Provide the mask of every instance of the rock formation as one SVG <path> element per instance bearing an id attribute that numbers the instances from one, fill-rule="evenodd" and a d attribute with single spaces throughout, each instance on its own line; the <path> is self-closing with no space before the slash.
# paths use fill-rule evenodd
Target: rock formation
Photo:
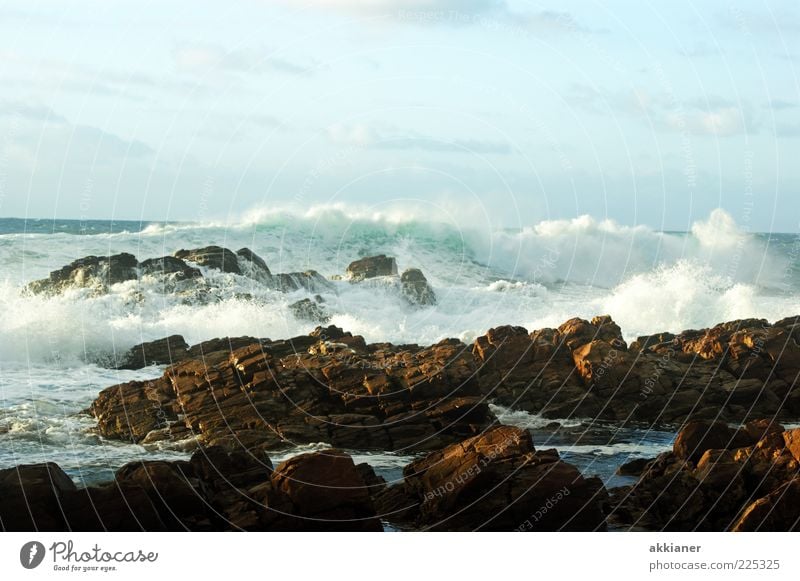
<path id="1" fill-rule="evenodd" d="M 114 482 L 79 489 L 57 464 L 24 465 L 0 471 L 0 531 L 213 531 L 236 530 L 264 531 L 382 531 L 362 474 L 365 468 L 356 466 L 347 454 L 333 450 L 295 456 L 274 468 L 268 457 L 211 447 L 195 453 L 189 461 L 146 461 L 127 464 L 117 471 Z"/>
<path id="2" fill-rule="evenodd" d="M 189 358 L 168 368 L 162 377 L 151 381 L 134 381 L 104 389 L 89 409 L 98 421 L 98 432 L 105 437 L 137 442 L 155 438 L 182 439 L 192 435 L 202 445 L 273 449 L 291 444 L 327 442 L 336 447 L 381 450 L 429 450 L 480 432 L 496 420 L 479 392 L 474 361 L 463 343 L 449 339 L 427 348 L 398 348 L 382 345 L 367 346 L 362 338 L 331 327 L 317 329 L 314 334 L 281 341 L 243 339 L 235 344 L 222 343 L 218 352 L 207 346 L 201 358 L 193 347 L 187 351 Z"/>
<path id="3" fill-rule="evenodd" d="M 356 282 L 372 278 L 383 276 L 396 276 L 398 272 L 396 261 L 393 257 L 387 257 L 385 254 L 376 256 L 363 258 L 350 263 L 346 270 L 346 275 L 349 280 Z"/>
<path id="4" fill-rule="evenodd" d="M 794 319 L 786 319 L 771 325 L 764 321 L 734 321 L 707 330 L 642 337 L 628 348 L 617 325 L 608 317 L 596 317 L 590 321 L 572 318 L 557 329 L 544 329 L 529 333 L 521 327 L 499 327 L 478 338 L 473 346 L 482 393 L 504 405 L 554 418 L 575 416 L 624 421 L 636 421 L 667 425 L 679 424 L 689 418 L 712 418 L 732 422 L 743 422 L 754 418 L 777 417 L 786 420 L 800 417 L 800 389 L 796 388 L 800 364 L 800 347 L 796 341 L 800 329 Z"/>
<path id="5" fill-rule="evenodd" d="M 436 297 L 434 292 L 423 273 L 418 268 L 412 268 L 404 271 L 400 278 L 402 292 L 404 296 L 411 304 L 423 306 L 436 305 Z"/>
<path id="6" fill-rule="evenodd" d="M 673 451 L 662 454 L 649 464 L 635 485 L 610 491 L 615 504 L 610 517 L 615 524 L 652 530 L 693 531 L 697 530 L 714 531 L 783 531 L 800 530 L 800 506 L 798 494 L 800 490 L 800 450 L 797 445 L 800 429 L 786 430 L 780 425 L 768 420 L 752 421 L 736 430 L 723 423 L 711 421 L 692 421 L 681 430 L 675 442 Z"/>
<path id="7" fill-rule="evenodd" d="M 199 267 L 213 271 L 246 277 L 269 288 L 288 292 L 304 289 L 313 292 L 332 289 L 331 283 L 316 271 L 272 274 L 265 261 L 247 247 L 235 252 L 217 245 L 195 249 L 182 249 L 175 252 L 173 256 L 146 259 L 140 263 L 133 255 L 125 253 L 105 257 L 89 256 L 75 261 L 51 273 L 48 278 L 32 282 L 27 287 L 28 291 L 37 294 L 59 294 L 70 288 L 89 288 L 98 294 L 107 292 L 111 285 L 132 280 L 145 279 L 154 279 L 163 283 L 162 293 L 188 293 L 193 300 L 201 300 L 203 291 L 208 291 L 211 285 Z"/>
<path id="8" fill-rule="evenodd" d="M 529 432 L 516 427 L 499 426 L 479 435 L 432 453 L 404 467 L 404 481 L 379 493 L 376 500 L 379 512 L 397 515 L 424 530 L 453 531 L 556 531 L 560 530 L 583 531 L 605 530 L 603 507 L 607 496 L 600 480 L 584 478 L 576 468 L 562 461 L 555 450 L 536 452 Z"/>
<path id="9" fill-rule="evenodd" d="M 356 465 L 348 454 L 334 449 L 296 455 L 276 466 L 264 453 L 210 446 L 194 453 L 189 461 L 140 461 L 127 464 L 116 471 L 114 481 L 79 489 L 57 464 L 24 465 L 0 471 L 0 530 L 9 531 L 347 531 L 382 531 L 381 520 L 399 527 L 412 527 L 427 530 L 569 530 L 592 531 L 606 528 L 603 513 L 607 495 L 597 479 L 584 479 L 574 467 L 561 461 L 555 451 L 535 452 L 529 433 L 517 428 L 502 426 L 439 450 L 406 466 L 402 484 L 389 486 L 366 464 Z"/>
<path id="10" fill-rule="evenodd" d="M 138 261 L 133 255 L 126 253 L 106 256 L 88 256 L 77 260 L 55 271 L 51 272 L 48 278 L 32 282 L 27 287 L 29 291 L 38 294 L 57 294 L 71 287 L 92 289 L 98 293 L 105 292 L 109 286 L 138 278 Z"/>

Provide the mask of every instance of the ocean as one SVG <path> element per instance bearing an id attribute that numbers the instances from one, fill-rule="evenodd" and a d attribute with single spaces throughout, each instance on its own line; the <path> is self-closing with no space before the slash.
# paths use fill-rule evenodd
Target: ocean
<path id="1" fill-rule="evenodd" d="M 309 295 L 305 290 L 287 294 L 262 287 L 250 279 L 212 271 L 203 273 L 219 284 L 218 300 L 195 305 L 135 282 L 116 284 L 107 295 L 96 296 L 86 289 L 75 289 L 55 298 L 23 294 L 24 286 L 79 257 L 129 252 L 142 259 L 171 254 L 179 249 L 217 244 L 235 250 L 247 246 L 265 259 L 273 273 L 314 269 L 328 277 L 342 273 L 352 260 L 381 253 L 396 257 L 399 268 L 419 267 L 437 293 L 437 306 L 413 309 L 388 286 L 333 281 L 332 290 L 322 294 L 333 323 L 370 341 L 429 344 L 450 336 L 469 342 L 492 327 L 509 323 L 532 329 L 557 326 L 569 318 L 611 314 L 629 341 L 643 334 L 705 327 L 736 318 L 761 317 L 771 321 L 800 313 L 800 242 L 795 234 L 750 233 L 719 209 L 684 232 L 663 232 L 642 226 L 630 227 L 587 217 L 547 221 L 519 228 L 492 228 L 479 221 L 453 218 L 443 221 L 411 211 L 375 212 L 334 204 L 294 212 L 277 208 L 254 211 L 239 219 L 220 222 L 150 222 L 111 220 L 0 219 L 0 468 L 43 461 L 57 461 L 77 482 L 90 483 L 111 479 L 114 470 L 134 459 L 186 458 L 190 451 L 161 444 L 146 447 L 102 440 L 91 431 L 94 421 L 81 414 L 101 389 L 120 382 L 157 377 L 164 371 L 156 367 L 134 371 L 108 370 L 101 365 L 116 351 L 171 334 L 182 334 L 190 344 L 217 337 L 246 335 L 279 339 L 307 333 L 316 325 L 294 317 L 288 305 Z M 610 487 L 631 481 L 613 474 L 619 464 L 633 458 L 651 457 L 672 446 L 673 432 L 615 426 L 580 418 L 565 418 L 557 424 L 529 414 L 494 408 L 504 422 L 530 428 L 537 448 L 556 448 L 587 475 L 599 475 Z M 400 478 L 402 467 L 413 457 L 354 452 L 356 461 L 369 461 L 389 482 Z M 322 445 L 272 453 L 273 462 Z"/>

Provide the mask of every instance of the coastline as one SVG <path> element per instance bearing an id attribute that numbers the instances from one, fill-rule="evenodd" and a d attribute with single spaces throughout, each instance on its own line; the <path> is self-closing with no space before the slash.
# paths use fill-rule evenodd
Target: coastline
<path id="1" fill-rule="evenodd" d="M 104 360 L 109 369 L 149 371 L 155 364 L 163 375 L 103 388 L 84 413 L 101 439 L 182 452 L 186 460 L 141 459 L 117 469 L 113 479 L 79 487 L 55 464 L 20 465 L 0 471 L 6 498 L 0 511 L 5 529 L 100 530 L 391 530 L 743 530 L 761 527 L 792 530 L 797 523 L 774 520 L 770 507 L 783 506 L 797 493 L 797 432 L 778 423 L 800 421 L 800 390 L 795 388 L 800 370 L 800 325 L 796 316 L 771 323 L 761 319 L 732 320 L 707 329 L 642 336 L 629 344 L 612 317 L 571 318 L 555 328 L 494 327 L 468 344 L 452 337 L 429 345 L 373 343 L 327 322 L 325 302 L 313 297 L 296 302 L 296 315 L 319 323 L 311 333 L 283 339 L 223 337 L 190 345 L 180 334 L 146 342 Z M 79 286 L 102 296 L 113 285 L 148 277 L 158 280 L 164 295 L 182 293 L 189 301 L 204 300 L 208 269 L 242 276 L 280 291 L 313 293 L 331 282 L 314 271 L 275 275 L 255 252 L 211 246 L 140 262 L 130 254 L 85 257 L 28 286 L 26 292 L 53 296 Z M 654 458 L 636 457 L 618 468 L 620 479 L 614 486 L 570 462 L 570 455 L 536 447 L 534 426 L 511 420 L 515 414 L 544 423 L 555 434 L 575 419 L 586 434 L 601 422 L 612 429 L 677 432 L 673 447 Z M 395 258 L 379 255 L 352 262 L 343 277 L 353 286 L 383 280 L 413 309 L 431 308 L 438 297 L 418 268 L 399 274 Z M 358 452 L 391 454 L 407 460 L 389 480 L 369 464 L 352 460 Z M 700 498 L 688 514 L 670 513 L 670 505 L 687 496 Z M 82 518 L 90 506 L 98 507 L 93 520 Z M 19 511 L 30 494 L 34 509 Z M 270 459 L 295 450 L 275 466 Z"/>
<path id="2" fill-rule="evenodd" d="M 250 338 L 224 338 L 177 350 L 183 338 L 173 337 L 137 346 L 124 358 L 126 365 L 144 365 L 176 356 L 160 378 L 113 386 L 101 391 L 89 409 L 103 438 L 196 447 L 190 461 L 142 461 L 118 469 L 114 482 L 78 489 L 56 465 L 21 466 L 0 471 L 6 498 L 2 511 L 7 531 L 42 527 L 41 520 L 13 520 L 15 490 L 30 495 L 51 518 L 55 507 L 67 502 L 63 524 L 45 518 L 44 528 L 84 530 L 250 530 L 594 530 L 794 530 L 793 509 L 784 507 L 797 495 L 800 430 L 785 430 L 777 420 L 798 421 L 791 389 L 777 407 L 761 393 L 776 379 L 797 373 L 794 319 L 776 322 L 738 321 L 668 337 L 645 337 L 627 347 L 611 318 L 601 316 L 592 321 L 572 319 L 557 329 L 528 331 L 510 326 L 493 329 L 469 346 L 452 339 L 428 347 L 369 343 L 336 327 L 318 327 L 311 335 L 276 341 Z M 656 416 L 594 417 L 622 427 L 627 422 L 654 428 L 661 417 L 681 417 L 680 422 L 663 424 L 665 429 L 680 427 L 672 451 L 621 467 L 621 473 L 638 479 L 631 485 L 607 489 L 598 478 L 584 476 L 554 450 L 538 450 L 527 428 L 501 425 L 489 402 L 502 402 L 544 418 L 576 400 L 571 386 L 582 386 L 579 402 L 606 397 L 600 410 L 632 410 L 627 380 L 657 396 L 642 374 L 655 370 L 661 383 L 677 369 L 683 379 Z M 340 449 L 401 452 L 417 458 L 403 468 L 403 477 L 390 483 Z M 704 394 L 684 417 L 680 407 L 669 408 L 675 394 L 696 388 L 688 382 L 697 376 L 705 380 Z M 269 454 L 304 443 L 325 443 L 332 448 L 296 455 L 273 467 Z M 81 502 L 101 507 L 94 522 L 66 517 L 83 511 Z M 183 519 L 171 520 L 163 513 L 197 496 Z M 247 488 L 264 493 L 244 507 L 232 502 Z M 739 404 L 722 406 L 710 417 L 708 404 L 721 394 Z M 135 507 L 132 519 L 113 520 L 123 501 Z M 685 497 L 700 498 L 688 515 L 664 507 L 685 506 Z M 345 489 L 361 492 L 356 498 L 338 496 L 342 474 L 349 474 Z M 224 507 L 225 518 L 211 522 L 207 506 Z M 559 378 L 558 389 L 541 397 L 548 384 L 540 377 Z M 518 511 L 505 509 L 507 495 L 519 494 Z M 718 374 L 739 372 L 732 390 Z M 775 342 L 780 342 L 780 356 L 767 366 L 762 359 L 775 352 Z M 208 491 L 240 482 L 218 498 Z M 663 364 L 665 348 L 671 356 L 670 367 Z M 330 507 L 330 514 L 303 505 Z M 754 380 L 762 382 L 762 390 L 751 390 Z M 774 506 L 780 506 L 781 520 L 776 520 Z M 142 520 L 136 510 L 152 511 Z M 748 389 L 735 393 L 744 380 Z"/>

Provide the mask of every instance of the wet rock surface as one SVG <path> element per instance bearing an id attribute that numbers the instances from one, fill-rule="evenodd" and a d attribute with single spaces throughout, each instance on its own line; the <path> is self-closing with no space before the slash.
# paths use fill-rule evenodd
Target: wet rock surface
<path id="1" fill-rule="evenodd" d="M 528 431 L 516 427 L 498 426 L 479 435 L 430 454 L 404 467 L 404 481 L 379 493 L 377 503 L 380 510 L 412 523 L 416 529 L 444 531 L 556 531 L 561 530 L 584 531 L 605 530 L 603 507 L 606 493 L 598 479 L 585 479 L 575 467 L 562 461 L 555 450 L 536 452 Z"/>
<path id="2" fill-rule="evenodd" d="M 189 346 L 181 335 L 173 335 L 162 339 L 143 343 L 130 349 L 127 353 L 121 355 L 116 368 L 121 369 L 140 369 L 152 365 L 168 365 L 184 359 L 188 357 Z"/>
<path id="3" fill-rule="evenodd" d="M 195 453 L 189 461 L 144 461 L 125 465 L 116 472 L 114 482 L 79 489 L 55 463 L 22 466 L 0 471 L 0 529 L 7 531 L 213 531 L 238 530 L 261 531 L 378 531 L 383 529 L 376 515 L 368 487 L 349 455 L 333 450 L 295 456 L 274 469 L 268 457 L 217 448 L 209 448 Z"/>
<path id="4" fill-rule="evenodd" d="M 425 349 L 407 350 L 380 345 L 368 346 L 363 339 L 333 327 L 316 329 L 315 335 L 300 336 L 284 341 L 230 340 L 206 346 L 202 357 L 189 358 L 168 368 L 162 377 L 149 381 L 134 381 L 104 389 L 89 409 L 98 422 L 97 431 L 105 437 L 140 442 L 153 433 L 167 429 L 191 435 L 202 445 L 272 449 L 288 445 L 323 442 L 339 447 L 378 450 L 429 450 L 480 432 L 495 420 L 474 379 L 474 362 L 464 344 L 450 339 Z"/>
<path id="5" fill-rule="evenodd" d="M 412 304 L 422 306 L 436 305 L 436 297 L 434 292 L 421 270 L 416 268 L 412 268 L 404 271 L 400 278 L 402 292 L 404 297 Z"/>
<path id="6" fill-rule="evenodd" d="M 471 347 L 451 338 L 431 346 L 371 344 L 336 327 L 320 327 L 313 333 L 281 341 L 246 337 L 212 340 L 189 348 L 176 337 L 134 348 L 135 362 L 172 362 L 162 377 L 151 381 L 126 383 L 103 390 L 92 407 L 101 435 L 140 442 L 151 431 L 174 427 L 182 434 L 193 433 L 201 444 L 221 443 L 230 438 L 268 449 L 289 443 L 327 442 L 335 446 L 385 450 L 434 449 L 457 439 L 474 435 L 496 420 L 488 408 L 489 402 L 547 417 L 586 417 L 669 426 L 690 420 L 717 421 L 716 428 L 690 424 L 681 434 L 675 453 L 696 462 L 705 449 L 734 446 L 744 435 L 730 432 L 725 423 L 744 423 L 764 416 L 786 421 L 800 417 L 797 402 L 795 351 L 800 349 L 793 340 L 782 347 L 787 363 L 776 352 L 765 377 L 756 378 L 751 365 L 745 381 L 722 368 L 725 361 L 701 359 L 685 361 L 626 347 L 618 327 L 606 316 L 587 321 L 574 318 L 557 329 L 545 329 L 529 333 L 521 327 L 498 327 L 477 338 Z M 790 338 L 793 328 L 779 328 L 774 332 Z"/>
<path id="7" fill-rule="evenodd" d="M 542 329 L 529 333 L 522 327 L 497 327 L 475 341 L 473 351 L 477 360 L 481 391 L 503 405 L 551 417 L 588 417 L 627 422 L 645 422 L 658 425 L 678 425 L 688 419 L 714 419 L 726 422 L 744 422 L 756 418 L 773 417 L 786 420 L 800 418 L 800 390 L 796 386 L 800 370 L 800 347 L 795 339 L 799 330 L 793 318 L 770 325 L 764 321 L 734 321 L 706 330 L 641 338 L 628 348 L 617 325 L 608 317 L 596 317 L 591 320 L 571 319 L 556 329 Z"/>
<path id="8" fill-rule="evenodd" d="M 349 280 L 358 281 L 383 276 L 394 276 L 398 274 L 396 260 L 392 257 L 388 257 L 384 254 L 360 259 L 349 264 L 346 270 L 346 275 Z"/>
<path id="9" fill-rule="evenodd" d="M 535 452 L 529 433 L 503 425 L 420 458 L 404 468 L 404 482 L 390 486 L 366 464 L 355 464 L 350 454 L 334 449 L 296 455 L 275 466 L 266 454 L 213 446 L 196 451 L 188 461 L 136 461 L 117 469 L 113 481 L 79 489 L 55 463 L 22 466 L 0 471 L 0 529 L 7 531 L 229 531 L 382 531 L 385 526 L 431 530 L 604 530 L 603 508 L 607 494 L 595 479 L 584 479 L 574 467 L 560 460 L 554 451 Z"/>
<path id="10" fill-rule="evenodd" d="M 58 270 L 51 272 L 47 278 L 30 283 L 27 288 L 31 293 L 50 295 L 59 293 L 69 288 L 89 288 L 98 293 L 106 292 L 107 288 L 111 285 L 136 279 L 138 275 L 138 261 L 133 255 L 125 253 L 106 256 L 88 256 L 74 261 Z"/>
<path id="11" fill-rule="evenodd" d="M 617 526 L 653 530 L 688 531 L 790 531 L 800 529 L 800 505 L 798 501 L 800 465 L 791 448 L 800 430 L 786 430 L 777 423 L 762 419 L 734 429 L 718 422 L 691 422 L 679 432 L 673 451 L 662 454 L 648 465 L 636 485 L 610 490 L 613 503 L 610 518 Z"/>

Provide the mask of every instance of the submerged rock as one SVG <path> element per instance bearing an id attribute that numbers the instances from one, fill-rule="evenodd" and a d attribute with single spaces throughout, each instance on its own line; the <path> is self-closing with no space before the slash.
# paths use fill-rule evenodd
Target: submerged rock
<path id="1" fill-rule="evenodd" d="M 428 306 L 436 304 L 436 297 L 434 292 L 421 270 L 416 268 L 412 268 L 404 271 L 400 277 L 402 293 L 409 302 L 415 305 Z"/>
<path id="2" fill-rule="evenodd" d="M 195 263 L 201 266 L 215 269 L 224 272 L 236 274 L 241 274 L 237 255 L 227 248 L 212 245 L 202 248 L 187 250 L 182 249 L 175 252 L 174 256 L 180 259 Z"/>
<path id="3" fill-rule="evenodd" d="M 360 259 L 350 263 L 346 270 L 346 277 L 350 280 L 355 282 L 382 276 L 396 276 L 398 272 L 397 266 L 395 258 L 384 255 L 379 255 Z"/>
<path id="4" fill-rule="evenodd" d="M 138 261 L 133 255 L 126 253 L 106 256 L 88 256 L 73 262 L 56 271 L 51 272 L 48 278 L 32 282 L 27 287 L 29 291 L 38 294 L 54 294 L 62 292 L 69 288 L 92 288 L 99 292 L 105 292 L 110 285 L 137 279 L 138 275 Z"/>
<path id="5" fill-rule="evenodd" d="M 140 369 L 152 365 L 159 365 L 172 364 L 187 358 L 189 346 L 181 335 L 173 335 L 162 339 L 143 343 L 132 348 L 121 358 L 121 362 L 117 365 L 117 369 Z"/>
<path id="6" fill-rule="evenodd" d="M 173 256 L 166 256 L 159 258 L 147 259 L 139 264 L 142 276 L 165 276 L 170 275 L 177 280 L 182 280 L 196 278 L 201 278 L 202 274 L 199 269 L 190 266 L 181 259 Z"/>
<path id="7" fill-rule="evenodd" d="M 132 255 L 124 253 L 107 257 L 89 256 L 76 261 L 50 274 L 49 278 L 30 283 L 27 288 L 30 293 L 58 294 L 69 288 L 90 287 L 98 293 L 106 293 L 110 285 L 142 277 L 151 285 L 155 282 L 161 284 L 160 292 L 182 298 L 186 304 L 208 304 L 230 297 L 251 297 L 249 293 L 231 293 L 224 281 L 220 282 L 212 277 L 204 278 L 201 270 L 187 263 L 192 263 L 205 268 L 246 277 L 267 288 L 288 292 L 304 289 L 312 292 L 335 291 L 331 282 L 314 270 L 300 272 L 272 274 L 265 261 L 248 248 L 242 248 L 235 253 L 226 248 L 218 246 L 208 246 L 203 248 L 178 250 L 171 256 L 147 259 L 140 263 Z"/>
<path id="8" fill-rule="evenodd" d="M 304 289 L 310 292 L 320 292 L 329 291 L 333 289 L 332 283 L 314 269 L 302 272 L 276 274 L 273 278 L 273 284 L 275 289 L 285 292 L 292 292 L 298 290 Z"/>
<path id="9" fill-rule="evenodd" d="M 239 267 L 243 274 L 256 280 L 266 283 L 270 283 L 272 279 L 272 274 L 265 261 L 258 255 L 248 248 L 242 248 L 237 251 L 238 261 Z"/>
<path id="10" fill-rule="evenodd" d="M 318 294 L 314 300 L 307 298 L 296 302 L 289 305 L 289 308 L 297 318 L 317 323 L 327 323 L 331 318 L 322 305 L 323 301 Z"/>

